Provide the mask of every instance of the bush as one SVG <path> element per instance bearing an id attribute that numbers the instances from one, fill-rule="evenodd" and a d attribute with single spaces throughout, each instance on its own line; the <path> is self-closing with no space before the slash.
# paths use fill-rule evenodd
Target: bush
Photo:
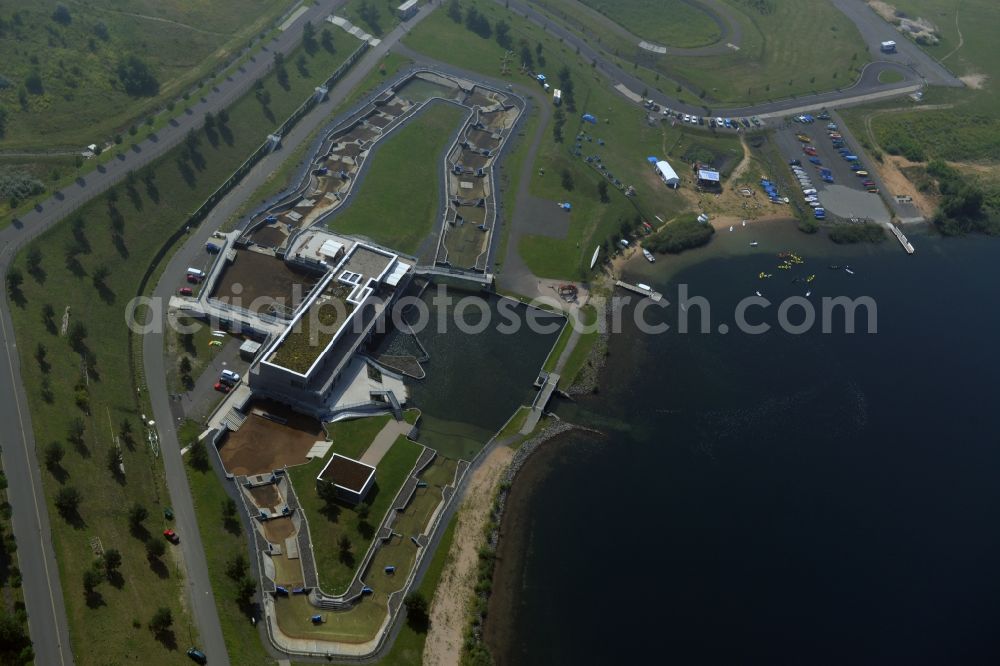
<path id="1" fill-rule="evenodd" d="M 133 97 L 154 96 L 159 92 L 159 83 L 149 65 L 135 55 L 130 55 L 120 62 L 117 69 L 118 76 L 126 93 Z"/>
<path id="2" fill-rule="evenodd" d="M 877 243 L 885 240 L 885 230 L 883 226 L 879 224 L 870 222 L 864 222 L 859 224 L 843 224 L 835 226 L 830 229 L 829 235 L 830 239 L 839 244 L 849 244 L 861 242 Z"/>
<path id="3" fill-rule="evenodd" d="M 664 253 L 678 253 L 684 250 L 701 246 L 709 242 L 714 233 L 714 229 L 710 224 L 698 222 L 696 215 L 688 214 L 675 219 L 665 226 L 663 230 L 646 239 L 643 246 L 653 252 Z"/>

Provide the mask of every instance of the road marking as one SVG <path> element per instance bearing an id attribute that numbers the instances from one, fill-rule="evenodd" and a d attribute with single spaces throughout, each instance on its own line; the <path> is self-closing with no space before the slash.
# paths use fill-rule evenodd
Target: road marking
<path id="1" fill-rule="evenodd" d="M 60 663 L 65 664 L 63 652 L 63 643 L 59 629 L 58 616 L 51 583 L 51 578 L 45 554 L 45 546 L 41 531 L 41 524 L 39 507 L 37 499 L 37 490 L 35 486 L 33 476 L 30 469 L 31 462 L 27 449 L 27 437 L 19 398 L 18 385 L 14 372 L 12 356 L 11 358 L 9 339 L 5 323 L 0 316 L 0 323 L 5 344 L 4 345 L 14 397 L 14 401 L 18 416 L 18 422 L 20 427 L 22 444 L 29 466 L 28 477 L 31 488 L 36 520 L 39 526 L 39 541 L 42 551 L 42 562 L 48 588 L 52 613 L 53 628 L 56 634 Z"/>

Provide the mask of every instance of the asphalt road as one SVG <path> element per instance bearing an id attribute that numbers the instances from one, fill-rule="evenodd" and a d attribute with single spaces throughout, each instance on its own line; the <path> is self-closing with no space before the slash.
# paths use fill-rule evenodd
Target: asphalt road
<path id="1" fill-rule="evenodd" d="M 684 104 L 658 90 L 650 90 L 647 84 L 612 63 L 577 34 L 536 11 L 528 4 L 519 0 L 494 0 L 499 4 L 506 6 L 513 12 L 542 27 L 550 34 L 562 39 L 567 45 L 578 50 L 581 57 L 596 63 L 595 69 L 611 80 L 612 84 L 622 83 L 636 93 L 649 89 L 648 96 L 660 105 L 689 114 L 733 117 L 766 116 L 779 115 L 784 111 L 807 106 L 831 105 L 847 98 L 860 97 L 881 91 L 911 89 L 915 83 L 930 83 L 942 85 L 961 86 L 961 82 L 917 47 L 903 39 L 898 40 L 902 57 L 881 55 L 877 46 L 880 41 L 901 37 L 892 27 L 872 12 L 859 0 L 832 0 L 835 6 L 856 24 L 863 37 L 879 58 L 867 66 L 856 83 L 845 89 L 742 107 L 712 108 L 707 112 L 704 107 Z M 878 82 L 878 74 L 885 69 L 892 69 L 904 74 L 905 80 L 894 84 L 882 84 Z"/>
<path id="2" fill-rule="evenodd" d="M 8 481 L 8 496 L 12 509 L 12 526 L 18 545 L 18 556 L 29 626 L 37 664 L 66 666 L 74 663 L 59 573 L 53 551 L 48 513 L 42 486 L 31 421 L 22 381 L 9 307 L 6 297 L 0 312 L 0 342 L 5 347 L 0 359 L 0 442 L 3 462 Z M 41 204 L 0 232 L 0 274 L 6 275 L 14 255 L 21 246 L 126 176 L 127 172 L 147 165 L 182 140 L 188 131 L 201 125 L 205 112 L 217 112 L 234 101 L 272 67 L 272 58 L 258 56 L 206 97 L 193 105 L 192 110 L 138 145 L 135 151 L 106 165 Z M 196 621 L 204 641 L 212 644 L 213 663 L 224 663 L 225 649 L 214 604 L 205 603 L 203 591 L 195 589 L 192 599 Z M 269 52 L 288 52 L 300 41 L 302 28 L 307 19 L 317 24 L 346 0 L 318 2 L 266 47 Z M 191 538 L 198 534 L 192 510 L 178 525 L 189 535 L 181 542 L 190 578 L 211 597 L 203 551 L 195 552 Z M 189 507 L 191 502 L 182 468 L 183 489 L 177 483 L 177 473 L 168 478 L 172 500 L 176 503 L 178 491 L 183 490 Z"/>
<path id="3" fill-rule="evenodd" d="M 159 325 L 143 337 L 143 358 L 145 375 L 149 383 L 147 389 L 160 440 L 166 476 L 182 552 L 187 570 L 187 582 L 192 611 L 201 636 L 201 648 L 209 657 L 212 664 L 230 664 L 218 617 L 204 553 L 176 429 L 177 423 L 172 400 L 165 381 L 164 324 L 167 303 L 180 284 L 187 267 L 203 260 L 205 253 L 204 247 L 213 232 L 229 219 L 286 159 L 287 154 L 308 139 L 312 132 L 325 124 L 331 126 L 341 121 L 352 109 L 331 120 L 330 110 L 345 100 L 353 90 L 405 34 L 407 29 L 431 12 L 429 4 L 414 18 L 385 37 L 379 45 L 370 49 L 330 91 L 327 99 L 306 114 L 282 140 L 281 148 L 263 158 L 216 206 L 203 224 L 193 230 L 185 242 L 170 259 L 152 293 L 153 302 L 162 304 L 157 317 Z M 300 162 L 302 170 L 308 168 L 309 159 Z"/>
<path id="4" fill-rule="evenodd" d="M 18 542 L 25 598 L 38 664 L 73 664 L 66 619 L 54 556 L 27 404 L 23 391 L 9 308 L 0 310 L 0 338 L 5 348 L 0 357 L 0 440 L 9 483 L 8 493 L 13 510 L 13 529 Z M 0 273 L 5 274 L 17 248 L 125 177 L 128 171 L 140 169 L 180 142 L 189 130 L 199 127 L 206 111 L 216 112 L 232 103 L 272 66 L 270 57 L 257 57 L 206 97 L 194 104 L 191 110 L 126 154 L 46 200 L 0 233 Z M 202 644 L 215 663 L 228 663 L 210 586 L 186 478 L 181 460 L 164 381 L 154 381 L 149 391 L 159 425 L 167 477 L 178 526 L 184 536 L 181 546 L 187 567 L 194 615 L 202 637 Z M 890 61 L 872 63 L 852 89 L 763 104 L 744 109 L 715 109 L 711 115 L 745 116 L 774 113 L 811 104 L 827 104 L 849 97 L 912 86 L 914 82 L 961 85 L 947 70 L 906 40 L 897 38 L 901 53 Z M 292 134 L 316 127 L 324 120 L 322 112 L 342 99 L 414 23 L 431 11 L 427 4 L 417 18 L 400 27 L 367 54 L 331 92 L 329 104 L 321 105 L 304 119 L 285 140 L 286 151 L 294 145 Z M 611 63 L 568 29 L 553 23 L 517 0 L 497 0 L 580 50 L 581 56 L 597 61 L 597 69 L 614 82 L 640 92 L 648 86 Z M 831 0 L 856 24 L 869 45 L 899 36 L 892 27 L 876 17 L 859 0 Z M 288 53 L 298 42 L 306 19 L 317 24 L 346 0 L 334 0 L 316 3 L 285 32 L 268 45 L 268 50 Z M 224 210 L 236 210 L 239 193 L 245 198 L 267 177 L 268 156 L 223 203 L 214 219 L 225 220 Z M 144 341 L 147 377 L 163 378 L 162 335 L 150 335 Z M 200 248 L 214 226 L 204 223 L 169 264 L 167 274 L 177 269 Z M 888 86 L 877 83 L 878 73 L 885 68 L 895 68 L 908 76 L 906 81 Z M 703 108 L 682 105 L 655 90 L 650 96 L 659 103 L 689 113 L 703 113 Z M 174 284 L 167 279 L 157 286 L 156 295 L 168 295 Z"/>

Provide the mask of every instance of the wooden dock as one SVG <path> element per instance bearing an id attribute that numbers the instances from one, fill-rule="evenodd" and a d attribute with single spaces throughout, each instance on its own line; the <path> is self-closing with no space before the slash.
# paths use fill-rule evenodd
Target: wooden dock
<path id="1" fill-rule="evenodd" d="M 891 232 L 896 238 L 907 253 L 911 255 L 915 253 L 915 249 L 902 232 L 897 226 L 891 223 L 886 223 L 886 225 Z"/>
<path id="2" fill-rule="evenodd" d="M 648 289 L 619 280 L 615 282 L 617 286 L 632 292 L 648 297 L 655 302 L 659 302 L 662 298 L 662 294 L 651 289 Z"/>

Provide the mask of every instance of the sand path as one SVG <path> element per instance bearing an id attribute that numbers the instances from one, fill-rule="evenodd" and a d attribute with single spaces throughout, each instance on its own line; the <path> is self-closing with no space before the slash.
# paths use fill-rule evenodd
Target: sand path
<path id="1" fill-rule="evenodd" d="M 423 664 L 430 666 L 452 666 L 459 663 L 470 598 L 478 563 L 478 551 L 483 542 L 483 529 L 487 521 L 494 491 L 501 475 L 511 462 L 513 451 L 504 445 L 492 450 L 473 473 L 464 499 L 459 509 L 455 534 L 441 578 L 430 609 L 430 624 L 423 655 Z"/>

